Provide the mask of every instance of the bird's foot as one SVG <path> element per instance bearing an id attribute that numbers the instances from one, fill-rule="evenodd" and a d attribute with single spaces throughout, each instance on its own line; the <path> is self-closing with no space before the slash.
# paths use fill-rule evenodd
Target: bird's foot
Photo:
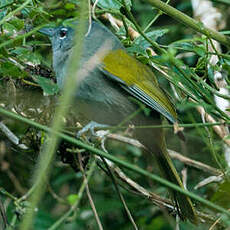
<path id="1" fill-rule="evenodd" d="M 89 131 L 90 131 L 91 135 L 94 136 L 99 136 L 101 135 L 97 133 L 99 132 L 95 132 L 95 129 L 108 127 L 108 125 L 102 124 L 92 121 L 85 126 L 79 131 L 78 130 L 77 137 L 78 138 L 82 137 L 81 136 Z"/>

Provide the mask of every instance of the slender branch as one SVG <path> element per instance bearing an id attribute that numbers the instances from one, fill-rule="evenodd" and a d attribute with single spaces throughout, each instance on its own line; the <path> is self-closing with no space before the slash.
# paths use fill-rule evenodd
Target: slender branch
<path id="1" fill-rule="evenodd" d="M 101 158 L 101 159 L 103 162 L 107 170 L 114 185 L 117 192 L 122 203 L 131 222 L 135 230 L 138 230 L 138 228 L 132 216 L 131 212 L 130 212 L 128 207 L 122 194 L 120 191 L 119 187 L 118 186 L 115 178 L 109 166 L 109 165 L 106 160 L 102 157 Z"/>
<path id="2" fill-rule="evenodd" d="M 68 67 L 68 72 L 65 74 L 68 74 L 68 79 L 65 83 L 63 93 L 60 98 L 60 103 L 56 110 L 56 111 L 52 125 L 52 130 L 57 132 L 62 129 L 63 123 L 63 118 L 68 112 L 65 108 L 71 103 L 72 95 L 77 85 L 76 79 L 76 75 L 78 76 L 78 80 L 83 77 L 78 70 L 82 51 L 83 47 L 83 41 L 85 33 L 86 27 L 84 17 L 84 13 L 87 8 L 87 4 L 85 1 L 81 1 L 79 25 L 77 31 L 77 39 L 75 36 L 76 44 L 73 49 L 73 50 Z M 51 165 L 58 142 L 59 138 L 55 133 L 51 133 L 49 141 L 45 146 L 44 150 L 40 153 L 40 158 L 37 169 L 34 172 L 33 179 L 37 185 L 30 199 L 31 205 L 31 209 L 27 211 L 23 218 L 22 222 L 19 228 L 21 230 L 26 230 L 31 229 L 33 221 L 35 214 L 34 209 L 38 204 L 44 192 L 45 186 L 44 186 L 49 178 L 49 174 Z"/>
<path id="3" fill-rule="evenodd" d="M 39 26 L 38 26 L 33 29 L 30 31 L 26 33 L 21 35 L 17 35 L 17 36 L 6 41 L 1 43 L 0 46 L 0 48 L 2 48 L 15 42 L 15 41 L 22 40 L 25 38 L 26 38 L 30 36 L 46 25 L 48 24 L 44 24 Z"/>
<path id="4" fill-rule="evenodd" d="M 77 197 L 78 198 L 68 211 L 63 215 L 62 214 L 61 218 L 56 221 L 52 226 L 47 229 L 49 230 L 53 230 L 58 229 L 59 226 L 71 215 L 78 206 L 80 202 L 83 195 L 83 193 L 86 187 L 88 182 L 93 174 L 96 164 L 96 163 L 95 159 L 92 163 L 88 172 L 87 178 L 85 179 L 84 180 L 78 192 Z"/>
<path id="5" fill-rule="evenodd" d="M 220 170 L 203 163 L 202 163 L 198 161 L 193 160 L 178 153 L 172 150 L 168 150 L 169 154 L 171 157 L 180 161 L 187 165 L 188 165 L 201 170 L 205 172 L 209 173 L 213 175 L 218 176 L 222 175 L 222 171 Z"/>
<path id="6" fill-rule="evenodd" d="M 122 0 L 122 2 L 124 6 L 129 19 L 130 19 L 135 26 L 137 30 L 146 40 L 147 41 L 151 44 L 151 46 L 157 50 L 160 54 L 164 54 L 167 52 L 162 48 L 154 41 L 153 41 L 145 35 L 145 34 L 142 30 L 141 28 L 136 21 L 134 17 L 128 8 L 125 0 Z"/>
<path id="7" fill-rule="evenodd" d="M 184 163 L 185 164 L 201 170 L 205 172 L 209 173 L 213 175 L 219 176 L 223 174 L 221 170 L 217 169 L 206 164 L 202 163 L 198 161 L 193 160 L 180 154 L 175 151 L 168 149 L 169 155 L 173 158 L 178 160 Z M 138 141 L 134 139 L 122 136 L 118 134 L 110 133 L 108 135 L 107 133 L 107 138 L 109 138 L 115 140 L 132 145 L 138 148 L 146 149 L 145 148 L 139 141 Z"/>
<path id="8" fill-rule="evenodd" d="M 86 193 L 88 197 L 90 204 L 91 207 L 95 217 L 99 230 L 103 230 L 103 227 L 97 212 L 92 196 L 91 196 L 89 188 L 87 179 L 84 168 L 83 169 L 82 163 L 82 159 L 80 151 L 78 154 L 78 159 L 80 167 L 80 169 L 82 173 L 84 180 L 85 182 L 86 180 L 86 185 L 85 190 L 86 188 Z"/>
<path id="9" fill-rule="evenodd" d="M 187 15 L 176 9 L 167 4 L 162 1 L 158 0 L 144 0 L 147 2 L 158 9 L 162 10 L 165 13 L 174 19 L 185 25 L 190 27 L 196 31 L 207 36 L 209 38 L 211 38 L 220 42 L 220 43 L 229 47 L 230 45 L 230 38 L 220 33 L 206 27 L 200 22 L 195 20 Z"/>
<path id="10" fill-rule="evenodd" d="M 149 191 L 134 181 L 130 178 L 118 167 L 114 164 L 111 163 L 107 165 L 114 171 L 114 172 L 118 179 L 119 179 L 131 188 L 134 193 L 140 195 L 154 203 L 157 207 L 167 209 L 169 212 L 176 211 L 171 201 L 165 198 L 163 198 L 158 195 L 154 193 Z M 196 212 L 201 220 L 205 220 L 211 222 L 215 221 L 215 217 L 198 211 Z"/>

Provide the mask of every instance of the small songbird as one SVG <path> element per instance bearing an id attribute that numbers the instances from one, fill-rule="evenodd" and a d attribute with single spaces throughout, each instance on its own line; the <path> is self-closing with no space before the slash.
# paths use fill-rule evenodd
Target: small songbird
<path id="1" fill-rule="evenodd" d="M 93 21 L 89 33 L 84 37 L 83 52 L 81 59 L 81 67 L 84 68 L 84 64 L 94 55 L 103 44 L 104 40 L 109 40 L 111 45 L 107 48 L 107 52 L 100 62 L 78 85 L 75 95 L 74 105 L 80 113 L 84 115 L 87 119 L 97 123 L 115 126 L 126 119 L 130 115 L 137 111 L 139 107 L 132 97 L 138 100 L 151 109 L 151 114 L 147 117 L 142 111 L 126 123 L 138 126 L 158 125 L 161 124 L 160 114 L 166 117 L 170 122 L 175 123 L 177 120 L 177 115 L 173 105 L 159 86 L 154 74 L 149 67 L 141 63 L 127 53 L 118 38 L 101 23 Z M 70 54 L 74 46 L 75 30 L 78 25 L 77 21 L 71 24 L 73 25 L 54 27 L 56 28 L 48 27 L 42 28 L 40 32 L 47 35 L 51 39 L 53 54 L 53 66 L 59 87 L 63 88 Z M 148 152 L 156 157 L 160 169 L 164 177 L 171 182 L 183 188 L 181 180 L 167 152 L 164 134 L 162 128 L 153 129 L 147 128 L 137 129 L 134 129 L 134 137 L 142 143 L 147 148 Z M 171 191 L 176 206 L 179 214 L 182 220 L 188 219 L 195 223 L 196 221 L 196 214 L 190 198 L 176 191 Z"/>

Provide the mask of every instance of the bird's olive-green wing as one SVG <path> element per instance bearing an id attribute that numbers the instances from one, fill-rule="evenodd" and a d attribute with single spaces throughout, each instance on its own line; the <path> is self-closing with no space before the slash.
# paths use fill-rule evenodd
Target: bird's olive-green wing
<path id="1" fill-rule="evenodd" d="M 119 48 L 119 50 L 110 51 L 103 59 L 101 69 L 107 76 L 120 83 L 123 88 L 136 98 L 153 109 L 159 112 L 172 122 L 175 123 L 177 119 L 177 115 L 175 111 L 174 107 L 168 98 L 165 94 L 160 88 L 154 75 L 150 68 L 136 60 L 136 59 L 129 55 L 123 50 Z"/>

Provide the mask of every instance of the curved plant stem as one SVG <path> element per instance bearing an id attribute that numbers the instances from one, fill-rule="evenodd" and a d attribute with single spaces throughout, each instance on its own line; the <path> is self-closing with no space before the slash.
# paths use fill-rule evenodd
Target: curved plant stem
<path id="1" fill-rule="evenodd" d="M 60 98 L 60 103 L 56 110 L 56 111 L 52 125 L 52 130 L 56 132 L 51 133 L 48 143 L 45 144 L 44 149 L 40 154 L 40 158 L 38 162 L 38 166 L 34 173 L 33 177 L 33 181 L 35 181 L 36 186 L 34 191 L 29 200 L 31 204 L 31 209 L 27 211 L 20 225 L 19 230 L 27 230 L 32 229 L 33 222 L 35 211 L 34 211 L 38 204 L 45 190 L 47 181 L 49 177 L 50 168 L 52 163 L 55 151 L 56 150 L 59 138 L 56 134 L 63 126 L 63 118 L 67 112 L 66 108 L 71 103 L 72 94 L 75 89 L 77 84 L 76 80 L 76 74 L 80 78 L 78 70 L 79 65 L 82 51 L 84 35 L 85 35 L 85 27 L 84 13 L 87 8 L 87 4 L 83 0 L 81 1 L 80 22 L 77 31 L 76 45 L 74 46 L 74 50 L 71 56 L 68 68 L 68 79 L 64 86 L 63 93 Z"/>
<path id="2" fill-rule="evenodd" d="M 147 2 L 158 9 L 162 10 L 164 13 L 168 15 L 174 19 L 187 26 L 188 26 L 198 32 L 205 35 L 209 38 L 211 38 L 218 41 L 222 44 L 229 47 L 230 45 L 230 38 L 214 30 L 208 28 L 204 26 L 202 22 L 197 21 L 178 10 L 163 2 L 164 1 L 156 0 L 144 0 Z"/>
<path id="3" fill-rule="evenodd" d="M 78 192 L 77 196 L 77 200 L 75 202 L 67 212 L 50 227 L 49 226 L 48 230 L 53 230 L 58 229 L 58 228 L 76 209 L 78 207 L 79 203 L 80 202 L 83 195 L 84 190 L 85 190 L 88 183 L 94 171 L 96 164 L 96 160 L 94 160 L 91 165 L 87 176 L 84 180 Z"/>

